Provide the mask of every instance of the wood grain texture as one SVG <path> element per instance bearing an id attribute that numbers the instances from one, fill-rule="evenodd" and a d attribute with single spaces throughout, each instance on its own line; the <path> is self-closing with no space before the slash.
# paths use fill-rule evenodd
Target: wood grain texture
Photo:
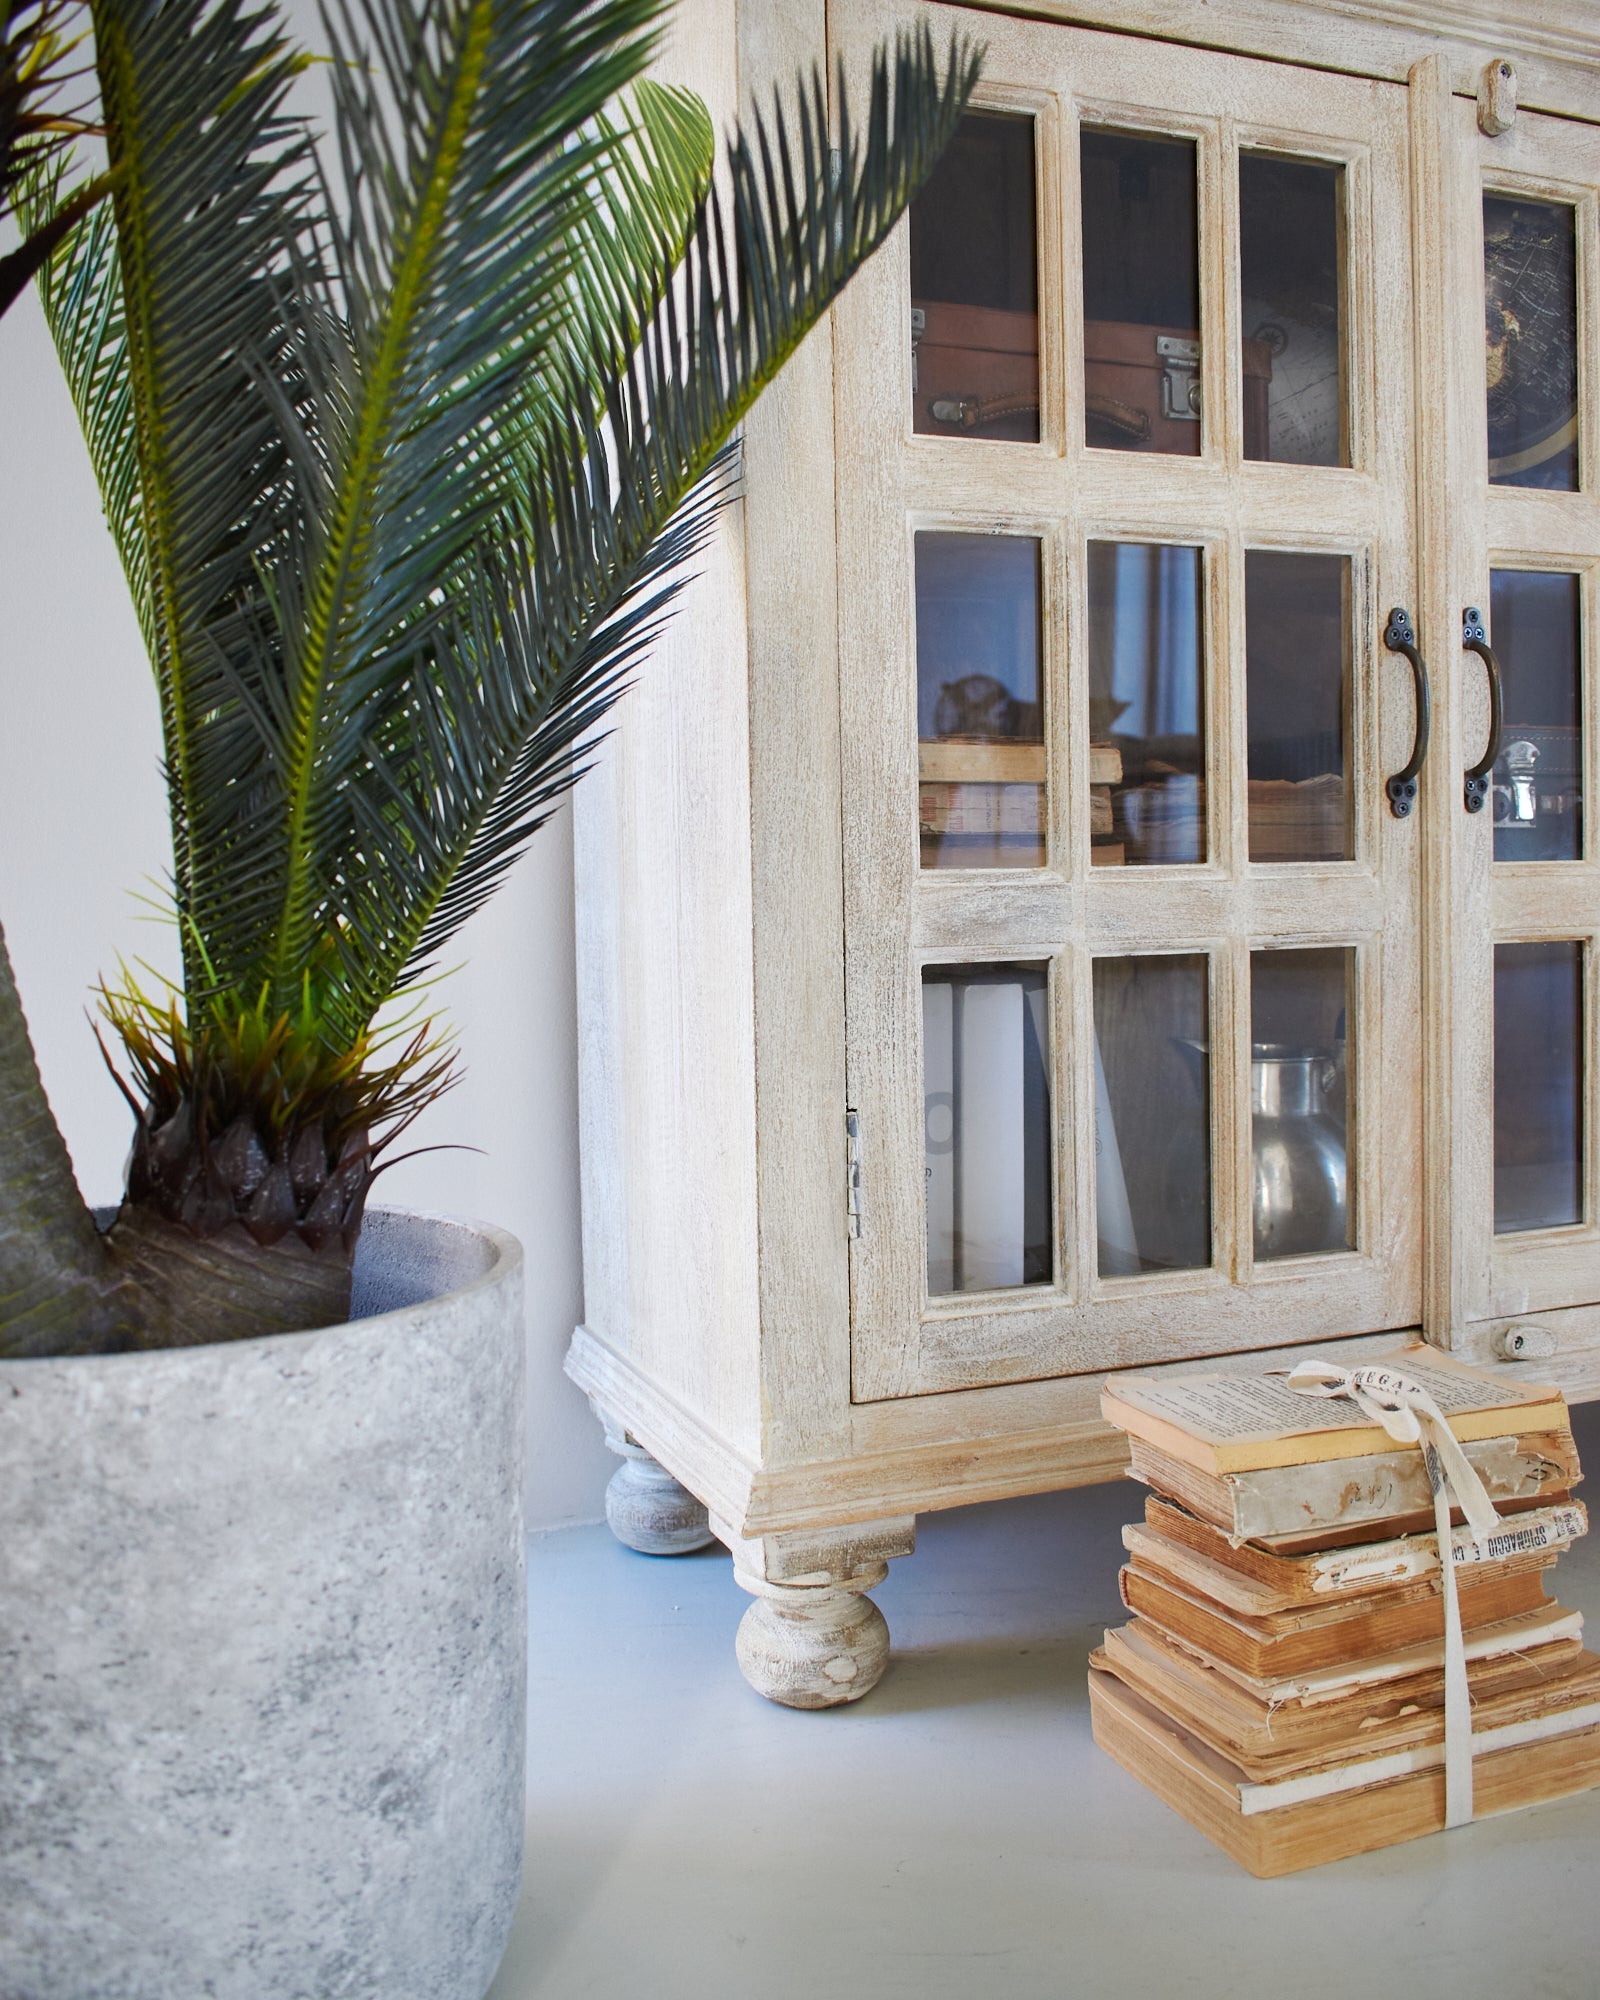
<path id="1" fill-rule="evenodd" d="M 761 1412 L 765 1451 L 785 1456 L 835 1444 L 849 1395 L 849 1269 L 844 1186 L 845 1037 L 838 676 L 832 327 L 820 327 L 751 414 L 745 428 L 753 951 L 755 1026 Z M 827 59 L 824 0 L 790 0 L 782 7 L 741 6 L 739 16 L 740 86 L 747 104 L 770 100 L 771 88 Z"/>
<path id="2" fill-rule="evenodd" d="M 1090 1688 L 1094 1738 L 1125 1769 L 1255 1876 L 1270 1878 L 1441 1831 L 1445 1820 L 1444 1770 L 1422 1771 L 1356 1792 L 1252 1814 L 1240 1811 L 1239 1770 L 1182 1729 L 1109 1672 L 1091 1671 Z M 1474 1761 L 1475 1816 L 1482 1818 L 1588 1789 L 1600 1780 L 1600 1728 L 1591 1727 L 1542 1742 L 1481 1756 Z M 1094 1655 L 1095 1669 L 1107 1664 L 1105 1654 Z"/>
<path id="3" fill-rule="evenodd" d="M 1600 1301 L 1600 972 L 1600 846 L 1595 837 L 1594 803 L 1600 796 L 1600 541 L 1600 283 L 1600 129 L 1523 113 L 1501 137 L 1483 137 L 1454 103 L 1450 112 L 1463 168 L 1461 198 L 1474 211 L 1465 229 L 1480 274 L 1481 189 L 1571 204 L 1578 243 L 1579 455 L 1584 492 L 1489 487 L 1482 441 L 1486 425 L 1483 372 L 1479 367 L 1461 413 L 1461 456 L 1470 463 L 1473 497 L 1482 507 L 1475 604 L 1487 599 L 1491 572 L 1506 568 L 1564 570 L 1580 576 L 1584 753 L 1585 859 L 1547 866 L 1480 863 L 1474 901 L 1457 936 L 1457 993 L 1468 996 L 1476 1067 L 1468 1115 L 1483 1129 L 1493 1130 L 1493 996 L 1483 976 L 1497 942 L 1576 939 L 1585 946 L 1582 1128 L 1585 1136 L 1584 1224 L 1520 1235 L 1493 1235 L 1493 1157 L 1466 1192 L 1456 1225 L 1472 1233 L 1461 1247 L 1470 1285 L 1462 1304 L 1469 1322 Z M 1485 726 L 1485 697 L 1476 691 L 1465 741 L 1475 747 Z M 1489 829 L 1462 829 L 1464 844 L 1493 852 Z M 1475 661 L 1462 659 L 1470 693 Z"/>
<path id="4" fill-rule="evenodd" d="M 755 1446 L 760 1434 L 752 881 L 744 522 L 738 505 L 726 513 L 672 622 L 611 722 L 611 733 L 575 798 L 578 998 L 586 1309 L 667 1388 L 703 1410 L 720 1431 Z M 662 76 L 700 90 L 720 128 L 737 109 L 733 0 L 705 0 L 676 17 L 660 65 Z"/>
<path id="5" fill-rule="evenodd" d="M 1416 62 L 1437 54 L 1451 90 L 1474 100 L 1483 63 L 1491 56 L 1511 55 L 1518 66 L 1520 104 L 1575 117 L 1593 117 L 1593 68 L 1600 63 L 1600 27 L 1587 0 L 1468 0 L 1447 9 L 1427 0 L 1229 0 L 1227 7 L 1197 6 L 1190 0 L 1016 0 L 1007 12 L 1274 58 L 1329 70 L 1402 81 Z"/>
<path id="6" fill-rule="evenodd" d="M 1421 0 L 1068 0 L 961 11 L 898 0 L 697 0 L 678 14 L 662 71 L 702 89 L 719 123 L 801 65 L 841 53 L 858 77 L 870 42 L 918 20 L 973 26 L 991 45 L 983 102 L 1036 117 L 1040 154 L 1041 444 L 911 437 L 905 231 L 862 275 L 745 428 L 745 496 L 577 800 L 586 1310 L 568 1370 L 739 1539 L 828 1534 L 946 1506 L 1117 1476 L 1126 1447 L 1098 1418 L 1098 1385 L 1109 1364 L 1259 1366 L 1335 1340 L 1352 1356 L 1391 1349 L 1393 1332 L 1346 1338 L 1352 1325 L 1416 1327 L 1478 1361 L 1517 1315 L 1537 1313 L 1559 1348 L 1539 1369 L 1574 1397 L 1600 1395 L 1599 1229 L 1493 1239 L 1488 952 L 1497 936 L 1589 939 L 1589 1132 L 1600 1132 L 1600 862 L 1493 871 L 1486 822 L 1459 811 L 1460 764 L 1485 727 L 1482 667 L 1458 650 L 1461 605 L 1485 600 L 1491 564 L 1573 568 L 1585 578 L 1588 796 L 1600 801 L 1600 519 L 1595 495 L 1488 489 L 1482 459 L 1481 186 L 1573 200 L 1580 216 L 1585 464 L 1600 470 L 1600 128 L 1600 20 L 1579 0 L 1432 7 Z M 920 966 L 1010 958 L 1052 963 L 1061 1284 L 1038 1292 L 923 1300 Z M 910 537 L 922 528 L 1037 535 L 1043 552 L 1050 867 L 1026 873 L 918 871 Z M 1086 627 L 1085 546 L 1090 539 L 1181 540 L 1207 551 L 1210 862 L 1196 868 L 1090 870 L 1087 735 L 1073 678 Z M 1088 450 L 1082 441 L 1076 121 L 1080 113 L 1192 136 L 1200 149 L 1205 450 L 1195 459 Z M 1218 1219 L 1210 1273 L 1093 1280 L 1092 959 L 1156 949 L 1209 955 L 1214 1038 L 1235 1064 L 1212 1109 Z M 1348 555 L 1352 562 L 1358 824 L 1350 863 L 1250 868 L 1245 850 L 1242 550 L 1277 545 Z M 1247 961 L 1252 946 L 1357 944 L 1357 1088 L 1359 1253 L 1253 1271 L 1250 1258 Z M 1349 193 L 1349 468 L 1243 462 L 1239 438 L 1236 163 L 1243 145 L 1343 161 Z M 1435 684 L 1435 740 L 1417 816 L 1395 822 L 1380 790 L 1411 744 L 1410 676 L 1376 641 L 1391 602 L 1418 616 Z M 1499 140 L 1476 132 L 1476 79 L 1490 53 L 1518 63 L 1522 111 Z M 852 1249 L 845 1226 L 843 1113 L 865 1110 L 866 1233 Z M 1590 1145 L 1589 1216 L 1600 1225 L 1600 1147 Z"/>
<path id="7" fill-rule="evenodd" d="M 1466 1299 L 1483 1286 L 1471 1260 L 1483 1260 L 1476 1205 L 1490 1169 L 1491 1131 L 1473 1094 L 1483 1074 L 1486 992 L 1482 966 L 1460 949 L 1488 888 L 1488 829 L 1464 815 L 1459 794 L 1465 736 L 1459 637 L 1468 579 L 1481 574 L 1481 520 L 1459 497 L 1481 491 L 1483 474 L 1470 453 L 1462 414 L 1483 371 L 1482 333 L 1476 316 L 1461 311 L 1461 299 L 1481 296 L 1482 270 L 1473 271 L 1471 193 L 1463 123 L 1451 95 L 1448 61 L 1435 54 L 1414 68 L 1410 86 L 1414 354 L 1418 378 L 1433 386 L 1417 403 L 1415 462 L 1418 531 L 1414 612 L 1419 639 L 1433 678 L 1433 734 L 1416 808 L 1425 838 L 1422 1064 L 1426 1179 L 1424 1326 L 1429 1338 L 1448 1347 L 1467 1316 Z"/>
<path id="8" fill-rule="evenodd" d="M 1414 577 L 1406 97 L 1397 87 L 1086 33 L 1065 35 L 998 16 L 988 27 L 985 103 L 1031 112 L 1039 135 L 1041 207 L 1060 216 L 1068 270 L 1078 264 L 1078 117 L 1193 138 L 1199 159 L 1201 346 L 1207 424 L 1197 460 L 1096 450 L 1083 443 L 1080 291 L 1041 270 L 1039 315 L 1046 358 L 1058 347 L 1066 365 L 1042 371 L 1040 447 L 911 438 L 905 253 L 882 258 L 837 309 L 840 466 L 839 508 L 848 1086 L 866 1128 L 865 1219 L 855 1258 L 854 1395 L 864 1401 L 1268 1344 L 1291 1322 L 1313 1338 L 1416 1321 L 1419 1295 L 1418 827 L 1386 813 L 1380 776 L 1404 762 L 1411 736 L 1410 683 L 1376 641 L 1387 605 L 1405 600 Z M 1029 536 L 1040 542 L 1054 837 L 1049 870 L 921 873 L 915 849 L 915 636 L 910 584 L 912 536 L 928 527 Z M 1050 962 L 1055 1173 L 1059 1185 L 1057 1279 L 1036 1292 L 924 1300 L 919 979 L 927 962 Z M 1088 866 L 1087 547 L 1092 540 L 1178 540 L 1206 551 L 1209 863 L 1196 867 L 1093 870 Z M 1214 1224 L 1211 1269 L 1182 1279 L 1099 1280 L 1089 1226 L 1094 1047 L 1090 992 L 1094 959 L 1149 951 L 1205 953 L 1210 964 L 1212 1050 L 1229 1050 L 1209 1112 Z M 1348 557 L 1352 582 L 1356 859 L 1329 867 L 1251 868 L 1245 846 L 1244 549 L 1305 549 Z M 1241 147 L 1269 147 L 1344 162 L 1348 224 L 1348 470 L 1243 461 L 1239 247 L 1232 190 Z M 1248 972 L 1252 948 L 1354 944 L 1358 1252 L 1288 1268 L 1252 1271 Z M 858 0 L 833 14 L 836 49 L 859 70 L 873 37 L 912 14 Z M 924 9 L 942 37 L 955 16 Z"/>
<path id="9" fill-rule="evenodd" d="M 602 1407 L 627 1410 L 629 1433 L 709 1506 L 712 1516 L 741 1537 L 758 1537 L 882 1521 L 965 1504 L 1101 1482 L 1126 1474 L 1128 1440 L 1098 1416 L 1104 1373 L 858 1406 L 846 1417 L 845 1448 L 838 1456 L 756 1464 L 587 1328 L 578 1329 L 566 1371 Z M 1537 1363 L 1540 1378 L 1559 1382 L 1571 1401 L 1600 1396 L 1600 1320 L 1585 1327 L 1562 1326 L 1562 1356 Z M 1279 1348 L 1211 1360 L 1207 1368 L 1243 1372 L 1287 1365 L 1306 1351 L 1306 1341 Z M 1392 1334 L 1315 1343 L 1348 1365 L 1393 1351 Z M 1520 1364 L 1497 1363 L 1487 1351 L 1472 1360 L 1493 1370 L 1516 1370 Z"/>

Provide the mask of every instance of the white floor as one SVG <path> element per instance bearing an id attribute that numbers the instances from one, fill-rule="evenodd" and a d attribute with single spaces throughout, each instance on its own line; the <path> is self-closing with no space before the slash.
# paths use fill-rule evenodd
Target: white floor
<path id="1" fill-rule="evenodd" d="M 522 1908 L 491 2000 L 880 2000 L 1079 2000 L 1079 1995 L 1184 2000 L 1380 2000 L 1596 2000 L 1600 1993 L 1600 1792 L 1272 1883 L 1256 1883 L 1123 1774 L 1092 1744 L 1084 1682 L 1086 1653 L 1117 1619 L 1118 1523 L 1138 1515 L 1140 1490 L 1126 1484 L 924 1517 L 917 1554 L 895 1564 L 878 1593 L 897 1649 L 885 1681 L 859 1705 L 814 1715 L 776 1709 L 745 1687 L 732 1652 L 744 1600 L 722 1554 L 658 1561 L 625 1553 L 598 1527 L 537 1537 L 530 1562 L 532 1653 L 528 1857 Z M 1560 1598 L 1600 1626 L 1600 1519 L 1554 1575 Z M 1600 1468 L 1600 1406 L 1579 1413 L 1580 1445 Z"/>

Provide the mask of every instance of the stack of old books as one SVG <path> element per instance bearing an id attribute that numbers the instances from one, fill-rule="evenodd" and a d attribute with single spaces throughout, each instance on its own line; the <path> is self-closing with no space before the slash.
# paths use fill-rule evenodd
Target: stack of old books
<path id="1" fill-rule="evenodd" d="M 1091 1656 L 1090 1692 L 1096 1740 L 1132 1774 L 1257 1876 L 1277 1875 L 1413 1838 L 1445 1825 L 1445 1621 L 1439 1539 L 1423 1450 L 1395 1442 L 1350 1400 L 1309 1400 L 1268 1374 L 1112 1378 L 1102 1407 L 1130 1437 L 1133 1476 L 1150 1488 L 1143 1522 L 1124 1529 L 1123 1601 L 1133 1616 Z M 1565 1795 L 1600 1783 L 1600 1659 L 1582 1647 L 1582 1619 L 1546 1594 L 1549 1570 L 1588 1523 L 1571 1490 L 1581 1475 L 1560 1390 L 1478 1372 L 1425 1348 L 1382 1357 L 1432 1394 L 1501 1517 L 1488 1536 L 1456 1524 L 1451 1539 L 1471 1711 L 1473 1813 L 1477 1818 Z"/>

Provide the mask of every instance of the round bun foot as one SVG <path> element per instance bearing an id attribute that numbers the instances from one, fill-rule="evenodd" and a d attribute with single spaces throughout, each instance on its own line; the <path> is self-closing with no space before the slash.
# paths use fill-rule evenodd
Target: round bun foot
<path id="1" fill-rule="evenodd" d="M 613 1534 L 625 1546 L 643 1554 L 665 1556 L 685 1554 L 705 1548 L 714 1541 L 705 1507 L 656 1461 L 632 1448 L 609 1482 L 606 1494 L 606 1519 Z"/>
<path id="2" fill-rule="evenodd" d="M 758 1693 L 781 1705 L 807 1710 L 831 1707 L 859 1699 L 877 1685 L 889 1660 L 890 1640 L 886 1620 L 864 1591 L 885 1574 L 881 1566 L 875 1574 L 842 1586 L 783 1586 L 756 1582 L 735 1572 L 744 1587 L 757 1593 L 740 1622 L 735 1648 L 743 1676 Z"/>

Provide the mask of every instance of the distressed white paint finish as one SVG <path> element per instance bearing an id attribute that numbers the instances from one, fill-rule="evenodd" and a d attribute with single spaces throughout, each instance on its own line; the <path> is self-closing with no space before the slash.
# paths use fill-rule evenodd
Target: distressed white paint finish
<path id="1" fill-rule="evenodd" d="M 741 502 L 728 509 L 710 546 L 693 561 L 694 581 L 636 684 L 607 725 L 610 733 L 574 800 L 586 1311 L 625 1333 L 630 1350 L 664 1383 L 702 1408 L 726 1431 L 753 1445 L 760 1435 L 750 764 L 746 646 L 746 566 Z M 719 129 L 735 111 L 734 0 L 704 0 L 674 16 L 661 73 L 701 92 Z"/>
<path id="2" fill-rule="evenodd" d="M 607 1485 L 605 1504 L 607 1523 L 618 1540 L 638 1553 L 654 1556 L 670 1556 L 696 1552 L 714 1541 L 706 1507 L 658 1462 L 620 1430 L 606 1424 L 606 1443 L 623 1461 Z"/>
<path id="3" fill-rule="evenodd" d="M 837 1706 L 860 1698 L 879 1682 L 891 1651 L 886 1621 L 867 1593 L 885 1578 L 889 1559 L 911 1552 L 915 1541 L 915 1520 L 904 1519 L 752 1538 L 719 1521 L 716 1529 L 733 1554 L 735 1579 L 754 1599 L 742 1618 L 735 1645 L 740 1667 L 750 1685 L 768 1699 L 789 1707 L 813 1709 Z"/>
<path id="4" fill-rule="evenodd" d="M 865 1221 L 856 1256 L 855 1396 L 866 1401 L 1270 1345 L 1292 1324 L 1314 1340 L 1420 1320 L 1419 823 L 1389 814 L 1382 779 L 1408 757 L 1414 713 L 1409 671 L 1379 644 L 1389 605 L 1409 603 L 1415 581 L 1406 91 L 1396 86 L 998 17 L 988 24 L 983 103 L 1033 114 L 1041 158 L 1041 240 L 1066 247 L 1041 259 L 1042 446 L 909 438 L 909 277 L 902 236 L 839 306 L 838 437 L 856 472 L 839 492 L 849 1090 L 866 1128 Z M 1041 542 L 1054 836 L 1049 870 L 975 871 L 965 884 L 918 869 L 912 535 L 928 527 L 1032 536 Z M 928 1300 L 925 1296 L 919 965 L 989 957 L 1050 960 L 1058 1239 L 1053 1285 Z M 1087 844 L 1086 551 L 1092 540 L 1173 540 L 1205 549 L 1209 863 L 1186 869 L 1093 869 Z M 1199 163 L 1201 321 L 1206 424 L 1196 459 L 1109 453 L 1083 444 L 1078 118 L 1191 138 Z M 1206 1272 L 1131 1280 L 1096 1277 L 1092 1214 L 1094 1063 L 1091 969 L 1096 958 L 1155 951 L 1205 955 L 1218 1088 L 1211 1107 L 1213 1250 Z M 1356 856 L 1343 864 L 1249 870 L 1245 827 L 1244 551 L 1277 547 L 1341 554 L 1350 562 Z M 1244 461 L 1236 390 L 1242 374 L 1237 223 L 1231 193 L 1245 147 L 1344 161 L 1347 217 L 1346 352 L 1351 466 L 1337 469 Z M 1252 1268 L 1248 956 L 1255 948 L 1348 945 L 1359 955 L 1352 1025 L 1357 1250 L 1349 1254 Z M 854 77 L 884 29 L 927 17 L 942 43 L 959 18 L 954 10 L 849 0 L 831 15 L 837 49 Z"/>
<path id="5" fill-rule="evenodd" d="M 736 1655 L 745 1679 L 759 1694 L 783 1706 L 811 1710 L 838 1706 L 862 1698 L 879 1682 L 889 1660 L 890 1642 L 886 1621 L 865 1590 L 882 1575 L 843 1586 L 762 1586 L 742 1618 L 736 1636 Z M 752 1580 L 736 1569 L 736 1578 L 746 1590 L 757 1590 Z"/>
<path id="6" fill-rule="evenodd" d="M 10 2000 L 167 2000 L 206 1993 L 218 2000 L 481 2000 L 503 1951 L 518 1890 L 524 1817 L 525 1603 L 521 1504 L 522 1258 L 513 1238 L 439 1219 L 370 1214 L 357 1265 L 357 1310 L 377 1315 L 310 1333 L 152 1353 L 0 1363 L 0 1633 L 0 1825 L 0 1988 Z"/>
<path id="7" fill-rule="evenodd" d="M 1032 16 L 1247 54 L 1333 71 L 1403 82 L 1417 62 L 1435 56 L 1449 89 L 1475 99 L 1483 64 L 1491 54 L 1516 58 L 1522 104 L 1580 118 L 1594 116 L 1594 71 L 1600 64 L 1600 26 L 1590 0 L 1462 0 L 1446 6 L 1435 0 L 1228 0 L 1227 6 L 1195 5 L 1193 0 L 1028 0 L 1022 11 Z"/>
<path id="8" fill-rule="evenodd" d="M 1030 0 L 1026 16 L 985 8 L 961 17 L 992 45 L 987 94 L 1042 118 L 1041 282 L 1068 303 L 1044 318 L 1044 444 L 975 446 L 903 435 L 903 241 L 897 237 L 768 394 L 746 428 L 745 500 L 578 808 L 588 1292 L 568 1371 L 711 1515 L 771 1588 L 841 1590 L 842 1560 L 808 1586 L 772 1570 L 782 1539 L 1117 1475 L 1126 1456 L 1096 1408 L 1108 1366 L 1261 1365 L 1336 1342 L 1350 1357 L 1384 1351 L 1402 1324 L 1498 1367 L 1497 1336 L 1535 1310 L 1558 1349 L 1541 1367 L 1575 1396 L 1600 1394 L 1600 1256 L 1588 1244 L 1493 1245 L 1480 1224 L 1488 1170 L 1482 953 L 1493 934 L 1581 921 L 1553 887 L 1490 881 L 1484 823 L 1459 813 L 1459 766 L 1482 730 L 1482 670 L 1456 648 L 1462 603 L 1483 601 L 1490 555 L 1600 563 L 1592 496 L 1485 492 L 1481 476 L 1480 170 L 1590 198 L 1600 102 L 1600 25 L 1587 1 L 1255 0 L 1200 10 L 1185 0 Z M 1237 649 L 1240 548 L 1274 541 L 1351 552 L 1363 601 L 1356 732 L 1363 791 L 1356 864 L 1284 874 L 1242 870 L 1238 772 L 1218 771 L 1211 833 L 1222 865 L 1163 880 L 1082 867 L 1082 747 L 1068 725 L 1054 751 L 1062 867 L 996 897 L 987 881 L 910 878 L 913 773 L 904 721 L 905 606 L 884 616 L 911 519 L 1036 530 L 1046 543 L 1061 659 L 1081 627 L 1081 541 L 1092 532 L 1192 539 L 1217 552 L 1210 617 Z M 1211 1288 L 1152 1280 L 1073 1302 L 982 1298 L 907 1309 L 922 1259 L 914 966 L 926 957 L 1054 956 L 1065 1137 L 1087 1130 L 1086 954 L 1182 946 L 1199 938 L 1214 955 L 1213 1000 L 1238 1040 L 1244 953 L 1252 943 L 1369 941 L 1358 1002 L 1374 1040 L 1358 1112 L 1376 1152 L 1362 1178 L 1364 1255 L 1250 1279 L 1243 1098 L 1219 1105 L 1213 1140 L 1228 1204 Z M 1072 137 L 1079 106 L 1194 134 L 1201 142 L 1207 409 L 1226 432 L 1239 352 L 1231 163 L 1241 143 L 1343 158 L 1351 176 L 1351 469 L 1244 464 L 1220 441 L 1197 461 L 1120 456 L 1101 472 L 1077 443 Z M 922 16 L 910 0 L 704 0 L 678 16 L 671 73 L 710 91 L 720 116 L 830 53 Z M 1435 682 L 1434 745 L 1416 818 L 1393 821 L 1379 789 L 1410 748 L 1410 677 L 1376 637 L 1393 602 L 1417 616 Z M 852 1279 L 846 1223 L 844 1112 L 875 1074 L 885 1115 L 865 1118 L 866 1232 Z M 1521 107 L 1513 131 L 1491 141 L 1476 133 L 1478 80 L 1496 54 L 1516 63 Z M 1064 1247 L 1083 1265 L 1089 1180 L 1077 1169 L 1065 1185 Z M 1586 341 L 1586 464 L 1600 467 L 1600 357 Z M 1600 323 L 1600 239 L 1584 206 L 1585 325 Z M 1239 694 L 1212 683 L 1235 765 L 1241 753 Z M 886 1319 L 872 1257 L 900 1273 Z M 876 968 L 860 987 L 846 941 Z M 887 386 L 861 381 L 868 347 Z"/>
<path id="9" fill-rule="evenodd" d="M 1492 1133 L 1493 993 L 1485 974 L 1495 942 L 1575 939 L 1586 948 L 1583 1130 L 1586 1154 L 1585 1221 L 1573 1227 L 1518 1235 L 1493 1235 L 1493 1151 L 1481 1142 L 1452 1207 L 1463 1317 L 1471 1325 L 1512 1315 L 1550 1313 L 1600 1297 L 1600 848 L 1591 801 L 1600 800 L 1600 299 L 1600 128 L 1523 111 L 1504 135 L 1481 134 L 1470 107 L 1455 99 L 1447 108 L 1453 179 L 1446 192 L 1460 221 L 1460 268 L 1482 284 L 1481 193 L 1522 194 L 1573 206 L 1578 246 L 1579 453 L 1584 492 L 1564 493 L 1488 486 L 1484 448 L 1485 390 L 1482 366 L 1468 373 L 1452 414 L 1458 435 L 1455 456 L 1463 474 L 1462 603 L 1487 606 L 1491 570 L 1525 568 L 1573 572 L 1580 578 L 1584 747 L 1585 859 L 1554 865 L 1494 863 L 1489 814 L 1452 813 L 1467 886 L 1452 937 L 1453 1001 L 1463 1052 L 1464 1111 L 1481 1133 Z M 1487 728 L 1487 698 L 1479 661 L 1459 650 L 1459 622 L 1455 637 L 1465 759 L 1479 756 Z"/>

